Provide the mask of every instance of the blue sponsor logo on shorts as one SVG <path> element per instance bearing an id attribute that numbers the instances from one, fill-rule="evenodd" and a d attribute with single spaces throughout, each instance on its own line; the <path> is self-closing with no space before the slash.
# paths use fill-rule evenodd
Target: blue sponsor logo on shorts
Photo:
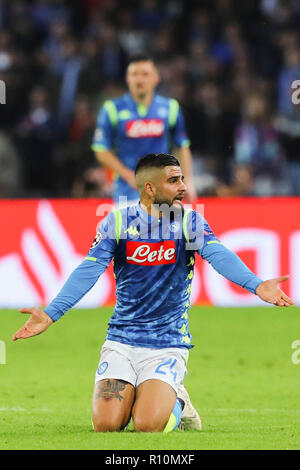
<path id="1" fill-rule="evenodd" d="M 101 362 L 103 363 L 99 364 L 97 371 L 97 374 L 100 375 L 104 373 L 107 369 L 108 365 L 108 362 Z"/>

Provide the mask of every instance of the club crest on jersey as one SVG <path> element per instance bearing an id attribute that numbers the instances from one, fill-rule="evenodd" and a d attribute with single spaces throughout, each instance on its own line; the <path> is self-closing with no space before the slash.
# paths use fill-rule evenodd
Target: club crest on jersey
<path id="1" fill-rule="evenodd" d="M 99 246 L 99 244 L 103 238 L 101 233 L 99 231 L 96 235 L 94 240 L 91 246 L 91 249 L 95 248 L 98 244 Z"/>
<path id="2" fill-rule="evenodd" d="M 126 257 L 127 263 L 140 265 L 147 266 L 162 265 L 167 264 L 174 264 L 176 261 L 176 257 L 175 240 L 168 240 L 163 242 L 155 243 L 147 243 L 131 241 L 128 241 L 126 245 Z"/>
<path id="3" fill-rule="evenodd" d="M 174 222 L 170 224 L 170 232 L 173 232 L 174 233 L 178 231 L 180 227 L 180 223 L 178 222 Z"/>
<path id="4" fill-rule="evenodd" d="M 126 130 L 126 136 L 130 138 L 134 138 L 157 137 L 161 137 L 164 132 L 164 123 L 162 119 L 137 119 L 135 120 L 131 120 L 126 122 L 125 126 Z"/>

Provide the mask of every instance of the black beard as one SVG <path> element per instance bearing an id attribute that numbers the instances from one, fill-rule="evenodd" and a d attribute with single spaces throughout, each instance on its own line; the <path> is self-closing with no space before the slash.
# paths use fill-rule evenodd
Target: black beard
<path id="1" fill-rule="evenodd" d="M 173 202 L 172 202 L 165 200 L 159 200 L 157 197 L 152 204 L 158 206 L 162 206 L 158 208 L 162 213 L 164 216 L 164 214 L 168 216 L 170 215 L 170 220 L 173 220 L 177 215 L 177 217 L 183 214 L 184 210 L 183 206 L 181 205 L 173 205 Z"/>
<path id="2" fill-rule="evenodd" d="M 161 199 L 157 198 L 155 198 L 153 202 L 153 204 L 158 205 L 164 205 L 164 204 L 169 206 L 170 207 L 171 207 L 173 203 L 166 200 Z"/>

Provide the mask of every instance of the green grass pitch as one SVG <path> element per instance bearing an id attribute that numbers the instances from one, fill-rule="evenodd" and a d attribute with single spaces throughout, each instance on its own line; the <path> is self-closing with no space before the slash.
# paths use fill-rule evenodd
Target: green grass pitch
<path id="1" fill-rule="evenodd" d="M 13 343 L 10 336 L 24 323 L 27 317 L 16 311 L 0 311 L 0 340 L 6 344 L 6 364 L 0 365 L 0 449 L 92 449 L 117 450 L 148 449 L 152 450 L 245 449 L 300 449 L 300 366 L 292 363 L 292 342 L 300 338 L 300 309 L 295 307 L 289 308 L 232 308 L 192 307 L 190 315 L 190 328 L 195 346 L 191 351 L 189 362 L 189 373 L 185 382 L 193 402 L 202 417 L 203 432 L 184 432 L 176 431 L 166 435 L 162 433 L 136 433 L 130 430 L 118 433 L 94 433 L 91 424 L 91 399 L 94 375 L 98 362 L 100 347 L 104 340 L 108 321 L 112 311 L 111 307 L 95 310 L 73 310 L 42 335 Z"/>

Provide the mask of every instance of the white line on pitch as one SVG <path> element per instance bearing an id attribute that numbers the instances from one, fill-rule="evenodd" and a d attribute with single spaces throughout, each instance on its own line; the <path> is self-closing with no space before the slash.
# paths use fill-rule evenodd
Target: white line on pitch
<path id="1" fill-rule="evenodd" d="M 0 407 L 0 412 L 31 412 L 29 413 L 36 412 L 52 412 L 53 410 L 49 408 L 44 408 L 28 409 L 21 407 Z"/>

